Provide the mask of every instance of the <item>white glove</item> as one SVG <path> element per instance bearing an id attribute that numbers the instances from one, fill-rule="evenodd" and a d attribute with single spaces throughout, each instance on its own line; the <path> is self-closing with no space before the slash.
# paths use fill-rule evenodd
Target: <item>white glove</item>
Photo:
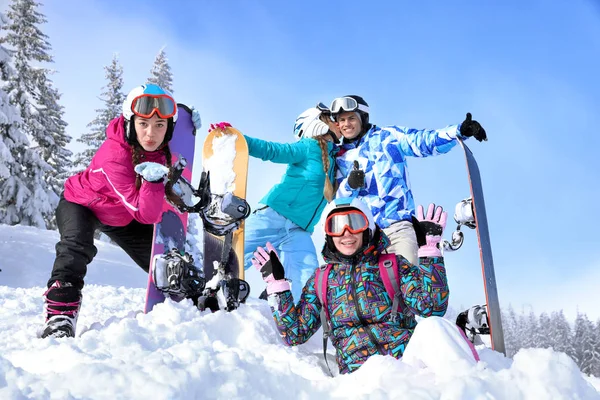
<path id="1" fill-rule="evenodd" d="M 191 108 L 192 112 L 192 118 L 193 124 L 196 130 L 199 131 L 202 126 L 201 117 L 199 111 L 193 107 Z"/>
<path id="2" fill-rule="evenodd" d="M 153 162 L 144 162 L 135 166 L 134 170 L 137 174 L 141 175 L 144 180 L 154 183 L 158 183 L 162 182 L 169 173 L 169 169 L 165 166 L 161 164 Z"/>

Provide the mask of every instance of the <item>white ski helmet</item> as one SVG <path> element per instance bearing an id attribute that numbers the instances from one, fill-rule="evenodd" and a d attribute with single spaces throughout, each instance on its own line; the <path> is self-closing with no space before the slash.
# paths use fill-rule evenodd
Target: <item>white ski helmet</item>
<path id="1" fill-rule="evenodd" d="M 131 145 L 137 141 L 133 121 L 133 115 L 141 115 L 150 118 L 154 113 L 168 121 L 167 131 L 165 137 L 165 142 L 169 142 L 173 136 L 174 126 L 178 117 L 178 106 L 170 92 L 154 84 L 148 83 L 134 88 L 129 93 L 123 103 L 122 110 L 125 121 L 126 138 Z"/>
<path id="2" fill-rule="evenodd" d="M 295 121 L 294 130 L 294 134 L 298 140 L 304 138 L 311 138 L 325 134 L 330 130 L 327 124 L 320 120 L 321 112 L 316 107 L 312 107 L 300 114 Z"/>

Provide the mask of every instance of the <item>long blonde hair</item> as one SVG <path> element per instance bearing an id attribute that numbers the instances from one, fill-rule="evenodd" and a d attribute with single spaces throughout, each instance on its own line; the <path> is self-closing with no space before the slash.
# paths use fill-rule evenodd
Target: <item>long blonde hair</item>
<path id="1" fill-rule="evenodd" d="M 321 149 L 322 160 L 323 162 L 323 167 L 325 175 L 325 182 L 323 192 L 324 197 L 328 202 L 332 201 L 334 194 L 334 189 L 331 181 L 329 177 L 330 161 L 329 155 L 328 146 L 327 134 L 317 136 L 313 138 L 317 141 Z"/>

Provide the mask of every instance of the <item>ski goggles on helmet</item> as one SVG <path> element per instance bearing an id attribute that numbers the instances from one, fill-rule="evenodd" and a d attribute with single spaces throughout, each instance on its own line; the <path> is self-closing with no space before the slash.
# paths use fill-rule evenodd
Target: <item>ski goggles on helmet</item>
<path id="1" fill-rule="evenodd" d="M 345 230 L 348 230 L 352 234 L 357 234 L 366 231 L 369 226 L 369 222 L 364 213 L 355 209 L 334 213 L 327 217 L 325 224 L 325 229 L 326 235 L 334 237 L 343 236 Z"/>
<path id="2" fill-rule="evenodd" d="M 156 113 L 160 118 L 167 119 L 175 116 L 177 109 L 176 103 L 172 97 L 164 94 L 157 95 L 147 94 L 143 94 L 133 99 L 131 107 L 133 114 L 142 118 L 149 118 Z"/>
<path id="3" fill-rule="evenodd" d="M 345 112 L 364 111 L 362 112 L 369 113 L 369 107 L 358 103 L 354 98 L 350 97 L 341 97 L 333 100 L 329 108 L 330 112 L 334 114 L 337 114 L 344 111 Z"/>

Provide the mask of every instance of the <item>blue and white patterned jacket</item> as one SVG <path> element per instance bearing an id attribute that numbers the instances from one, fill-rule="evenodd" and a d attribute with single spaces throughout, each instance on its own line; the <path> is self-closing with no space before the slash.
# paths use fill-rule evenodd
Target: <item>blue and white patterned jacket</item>
<path id="1" fill-rule="evenodd" d="M 358 196 L 369 206 L 375 218 L 375 223 L 382 228 L 388 228 L 392 223 L 404 220 L 410 221 L 415 212 L 415 205 L 407 173 L 406 156 L 423 157 L 446 153 L 457 144 L 456 138 L 459 134 L 460 125 L 453 125 L 439 130 L 423 130 L 394 126 L 380 127 L 373 125 L 370 130 L 359 139 L 350 143 L 344 140 L 336 159 L 337 169 L 336 180 L 340 184 L 335 197 L 345 197 Z M 365 173 L 365 181 L 366 187 L 359 190 L 352 190 L 348 184 L 348 175 L 352 170 L 355 159 L 359 162 L 360 167 Z"/>

